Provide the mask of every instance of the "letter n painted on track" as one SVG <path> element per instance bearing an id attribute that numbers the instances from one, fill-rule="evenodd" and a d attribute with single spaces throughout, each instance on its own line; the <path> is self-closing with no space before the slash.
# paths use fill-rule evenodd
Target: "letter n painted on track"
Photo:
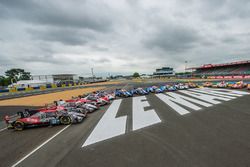
<path id="1" fill-rule="evenodd" d="M 127 116 L 123 116 L 118 118 L 116 118 L 116 116 L 122 100 L 120 99 L 118 100 L 114 100 L 113 102 L 103 116 L 94 129 L 90 135 L 82 146 L 82 147 L 111 138 L 117 136 L 124 134 L 125 134 Z"/>

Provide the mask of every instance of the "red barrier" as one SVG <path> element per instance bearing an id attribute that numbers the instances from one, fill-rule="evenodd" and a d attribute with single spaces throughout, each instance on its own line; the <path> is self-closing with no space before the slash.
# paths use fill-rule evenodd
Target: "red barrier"
<path id="1" fill-rule="evenodd" d="M 232 76 L 224 76 L 225 79 L 232 79 L 234 77 Z"/>
<path id="2" fill-rule="evenodd" d="M 233 76 L 234 79 L 243 79 L 245 77 L 243 76 Z"/>

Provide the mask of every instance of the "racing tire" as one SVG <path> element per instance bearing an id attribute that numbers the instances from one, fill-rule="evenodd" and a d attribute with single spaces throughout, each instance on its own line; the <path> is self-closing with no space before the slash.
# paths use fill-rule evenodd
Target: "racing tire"
<path id="1" fill-rule="evenodd" d="M 64 125 L 68 125 L 72 123 L 72 121 L 70 117 L 71 116 L 63 116 L 61 117 L 60 118 L 60 123 Z"/>
<path id="2" fill-rule="evenodd" d="M 24 123 L 19 121 L 16 121 L 14 124 L 14 129 L 18 131 L 22 131 L 24 128 Z"/>

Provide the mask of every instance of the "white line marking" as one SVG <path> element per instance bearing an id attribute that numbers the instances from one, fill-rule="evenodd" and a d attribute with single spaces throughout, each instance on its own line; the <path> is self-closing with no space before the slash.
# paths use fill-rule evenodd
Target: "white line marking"
<path id="1" fill-rule="evenodd" d="M 65 127 L 50 138 L 36 148 L 28 154 L 13 165 L 11 166 L 14 167 L 18 165 L 27 158 L 42 147 L 49 142 L 54 138 L 57 136 L 70 126 L 71 125 L 68 125 Z"/>
<path id="2" fill-rule="evenodd" d="M 180 91 L 180 92 L 196 98 L 200 99 L 204 101 L 206 101 L 213 104 L 218 104 L 222 103 L 213 99 L 216 99 L 226 101 L 232 100 L 227 98 L 222 97 L 214 96 L 206 94 L 198 93 L 199 92 L 194 92 L 183 90 Z"/>
<path id="3" fill-rule="evenodd" d="M 201 108 L 183 99 L 178 96 L 175 96 L 178 94 L 174 93 L 170 94 L 174 97 L 171 97 L 169 93 L 166 93 L 166 95 L 162 94 L 156 94 L 156 96 L 168 105 L 177 112 L 181 115 L 187 114 L 190 113 L 189 111 L 178 105 L 176 103 L 186 106 L 192 109 L 197 110 L 201 109 Z"/>
<path id="4" fill-rule="evenodd" d="M 125 134 L 127 116 L 124 116 L 117 118 L 116 117 L 118 110 L 122 101 L 122 99 L 118 99 L 120 100 L 114 100 L 108 109 L 103 116 L 94 129 L 91 133 L 90 135 L 82 146 L 82 147 L 111 138 L 124 134 Z"/>
<path id="5" fill-rule="evenodd" d="M 0 133 L 1 132 L 7 129 L 7 126 L 6 128 L 0 129 Z"/>
<path id="6" fill-rule="evenodd" d="M 162 122 L 161 121 L 157 114 L 153 109 L 146 111 L 144 111 L 144 108 L 150 106 L 148 102 L 149 101 L 143 101 L 141 100 L 146 100 L 146 97 L 144 96 L 141 96 L 137 97 L 133 97 L 133 104 L 132 102 L 133 108 L 132 112 L 133 114 L 133 130 L 137 130 L 154 124 L 158 123 Z"/>
<path id="7" fill-rule="evenodd" d="M 230 91 L 232 90 L 224 89 L 219 89 L 205 88 L 201 88 L 203 89 L 199 89 L 200 90 L 202 90 L 216 93 L 224 95 L 235 96 L 240 97 L 244 95 L 241 94 L 236 94 L 232 92 Z M 197 89 L 194 90 L 198 90 L 198 89 Z"/>
<path id="8" fill-rule="evenodd" d="M 223 97 L 231 99 L 235 99 L 237 97 L 233 96 L 235 97 L 232 96 L 227 95 L 229 94 L 225 95 L 224 92 L 222 95 L 221 92 L 209 90 L 207 90 L 201 89 L 203 90 L 197 89 L 191 89 L 188 91 L 192 91 L 206 94 L 211 95 L 220 96 L 218 97 Z M 231 94 L 234 95 L 236 94 Z M 239 96 L 241 96 L 240 94 Z"/>
<path id="9" fill-rule="evenodd" d="M 208 89 L 215 90 L 219 90 L 232 93 L 234 94 L 243 95 L 249 95 L 250 93 L 243 91 L 234 90 L 230 89 L 218 89 L 206 88 Z"/>

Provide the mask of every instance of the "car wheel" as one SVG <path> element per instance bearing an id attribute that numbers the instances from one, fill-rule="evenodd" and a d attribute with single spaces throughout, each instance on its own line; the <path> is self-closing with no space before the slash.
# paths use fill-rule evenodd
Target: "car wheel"
<path id="1" fill-rule="evenodd" d="M 72 122 L 71 118 L 68 116 L 62 116 L 60 119 L 60 123 L 66 125 L 73 123 Z"/>
<path id="2" fill-rule="evenodd" d="M 24 129 L 24 124 L 25 123 L 21 122 L 18 121 L 14 123 L 14 129 L 20 131 Z"/>

